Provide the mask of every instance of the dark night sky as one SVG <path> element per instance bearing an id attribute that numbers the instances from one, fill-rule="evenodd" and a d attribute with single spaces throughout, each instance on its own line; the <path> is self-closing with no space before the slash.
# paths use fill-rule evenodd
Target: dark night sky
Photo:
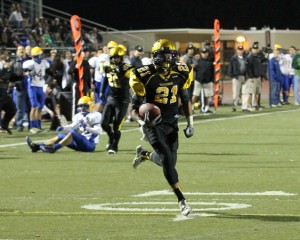
<path id="1" fill-rule="evenodd" d="M 168 28 L 213 28 L 213 22 L 215 18 L 219 18 L 222 29 L 232 29 L 236 27 L 239 29 L 248 29 L 253 26 L 259 29 L 265 26 L 278 29 L 300 29 L 300 4 L 299 0 L 254 0 L 250 1 L 242 0 L 180 0 L 138 0 L 81 0 L 66 1 L 60 0 L 44 0 L 43 4 L 69 13 L 78 15 L 89 20 L 121 30 L 161 29 Z"/>

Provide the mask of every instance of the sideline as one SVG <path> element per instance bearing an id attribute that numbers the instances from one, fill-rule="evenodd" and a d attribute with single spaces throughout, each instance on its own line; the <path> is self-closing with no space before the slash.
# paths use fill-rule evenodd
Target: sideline
<path id="1" fill-rule="evenodd" d="M 266 116 L 275 114 L 286 113 L 296 112 L 300 111 L 300 109 L 293 109 L 291 110 L 285 110 L 273 112 L 251 114 L 247 115 L 243 115 L 230 117 L 223 118 L 209 119 L 203 119 L 195 121 L 194 120 L 194 125 L 195 125 L 199 123 L 211 122 L 220 121 L 231 120 L 249 118 L 258 117 L 262 116 Z M 24 142 L 11 144 L 0 145 L 0 148 L 13 147 L 27 144 L 24 139 Z M 121 131 L 122 133 L 135 131 L 139 131 L 139 128 L 132 128 L 134 129 L 123 130 Z M 186 123 L 185 122 L 181 122 L 177 125 L 186 125 Z M 200 114 L 196 114 L 193 116 L 200 116 Z M 104 132 L 100 135 L 106 135 L 106 133 Z M 43 140 L 40 140 L 41 142 L 46 140 L 47 139 Z"/>

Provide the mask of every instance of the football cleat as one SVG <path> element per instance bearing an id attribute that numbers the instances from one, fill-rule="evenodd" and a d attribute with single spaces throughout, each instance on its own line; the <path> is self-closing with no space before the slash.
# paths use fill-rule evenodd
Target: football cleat
<path id="1" fill-rule="evenodd" d="M 35 134 L 39 132 L 39 129 L 37 128 L 32 128 L 28 131 L 30 131 L 30 133 Z"/>
<path id="2" fill-rule="evenodd" d="M 109 149 L 108 152 L 108 154 L 116 154 L 117 152 L 117 151 L 113 149 Z"/>
<path id="3" fill-rule="evenodd" d="M 108 150 L 108 154 L 116 154 L 118 150 L 118 147 L 113 144 L 111 145 L 110 145 Z"/>
<path id="4" fill-rule="evenodd" d="M 187 200 L 182 200 L 178 202 L 179 206 L 179 207 L 181 211 L 182 215 L 187 216 L 192 212 L 192 210 L 186 201 Z"/>
<path id="5" fill-rule="evenodd" d="M 134 159 L 132 164 L 133 166 L 133 168 L 137 168 L 141 163 L 150 158 L 147 155 L 146 157 L 147 151 L 148 150 L 144 149 L 140 144 L 138 147 L 137 145 L 136 151 L 136 155 Z"/>
<path id="6" fill-rule="evenodd" d="M 33 143 L 31 139 L 30 140 L 29 136 L 26 136 L 26 141 L 31 150 L 31 152 L 36 152 L 40 150 L 40 146 L 37 144 Z"/>
<path id="7" fill-rule="evenodd" d="M 50 153 L 54 153 L 57 151 L 53 148 L 55 147 L 51 145 L 41 145 L 40 148 L 43 152 Z"/>
<path id="8" fill-rule="evenodd" d="M 12 131 L 8 128 L 0 127 L 0 133 L 6 133 L 10 135 L 12 135 Z"/>

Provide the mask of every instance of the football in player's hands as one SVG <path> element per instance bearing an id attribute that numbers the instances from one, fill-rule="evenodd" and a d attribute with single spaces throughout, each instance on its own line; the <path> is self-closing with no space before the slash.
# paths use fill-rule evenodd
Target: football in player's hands
<path id="1" fill-rule="evenodd" d="M 148 127 L 152 127 L 161 121 L 161 113 L 160 108 L 155 105 L 151 103 L 144 103 L 146 104 L 142 104 L 139 109 L 139 116 L 144 123 L 140 125 L 145 125 Z"/>
<path id="2" fill-rule="evenodd" d="M 143 119 L 145 118 L 147 111 L 149 114 L 149 120 L 152 120 L 159 116 L 161 113 L 160 108 L 155 105 L 151 103 L 146 103 L 142 104 L 139 108 L 139 116 Z"/>

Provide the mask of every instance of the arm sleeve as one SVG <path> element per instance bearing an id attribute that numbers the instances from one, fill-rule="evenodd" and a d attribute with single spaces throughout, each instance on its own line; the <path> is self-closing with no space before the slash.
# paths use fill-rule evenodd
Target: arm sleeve
<path id="1" fill-rule="evenodd" d="M 146 95 L 146 91 L 144 86 L 143 84 L 133 71 L 131 71 L 130 74 L 130 78 L 129 82 L 130 86 L 134 93 L 135 94 L 138 96 L 144 96 Z"/>
<path id="2" fill-rule="evenodd" d="M 190 101 L 188 89 L 183 89 L 180 93 L 180 97 L 182 101 L 182 103 L 186 103 Z"/>
<path id="3" fill-rule="evenodd" d="M 100 135 L 102 131 L 102 129 L 100 125 L 100 123 L 97 124 L 91 127 L 89 127 L 91 126 L 87 127 L 87 129 L 90 133 Z"/>
<path id="4" fill-rule="evenodd" d="M 63 126 L 64 130 L 69 131 L 71 129 L 77 129 L 79 125 L 77 124 L 79 123 L 73 123 L 65 126 Z"/>
<path id="5" fill-rule="evenodd" d="M 141 105 L 142 105 L 144 101 L 144 97 L 136 95 L 137 94 L 133 94 L 132 99 L 131 110 L 138 110 L 140 106 Z"/>
<path id="6" fill-rule="evenodd" d="M 49 114 L 53 113 L 53 111 L 45 105 L 44 104 L 43 110 L 47 112 Z"/>
<path id="7" fill-rule="evenodd" d="M 100 123 L 102 118 L 102 114 L 98 112 L 92 112 L 87 115 L 86 119 L 87 125 L 88 123 L 87 129 L 90 133 L 99 135 L 100 134 L 102 133 L 102 129 Z"/>

